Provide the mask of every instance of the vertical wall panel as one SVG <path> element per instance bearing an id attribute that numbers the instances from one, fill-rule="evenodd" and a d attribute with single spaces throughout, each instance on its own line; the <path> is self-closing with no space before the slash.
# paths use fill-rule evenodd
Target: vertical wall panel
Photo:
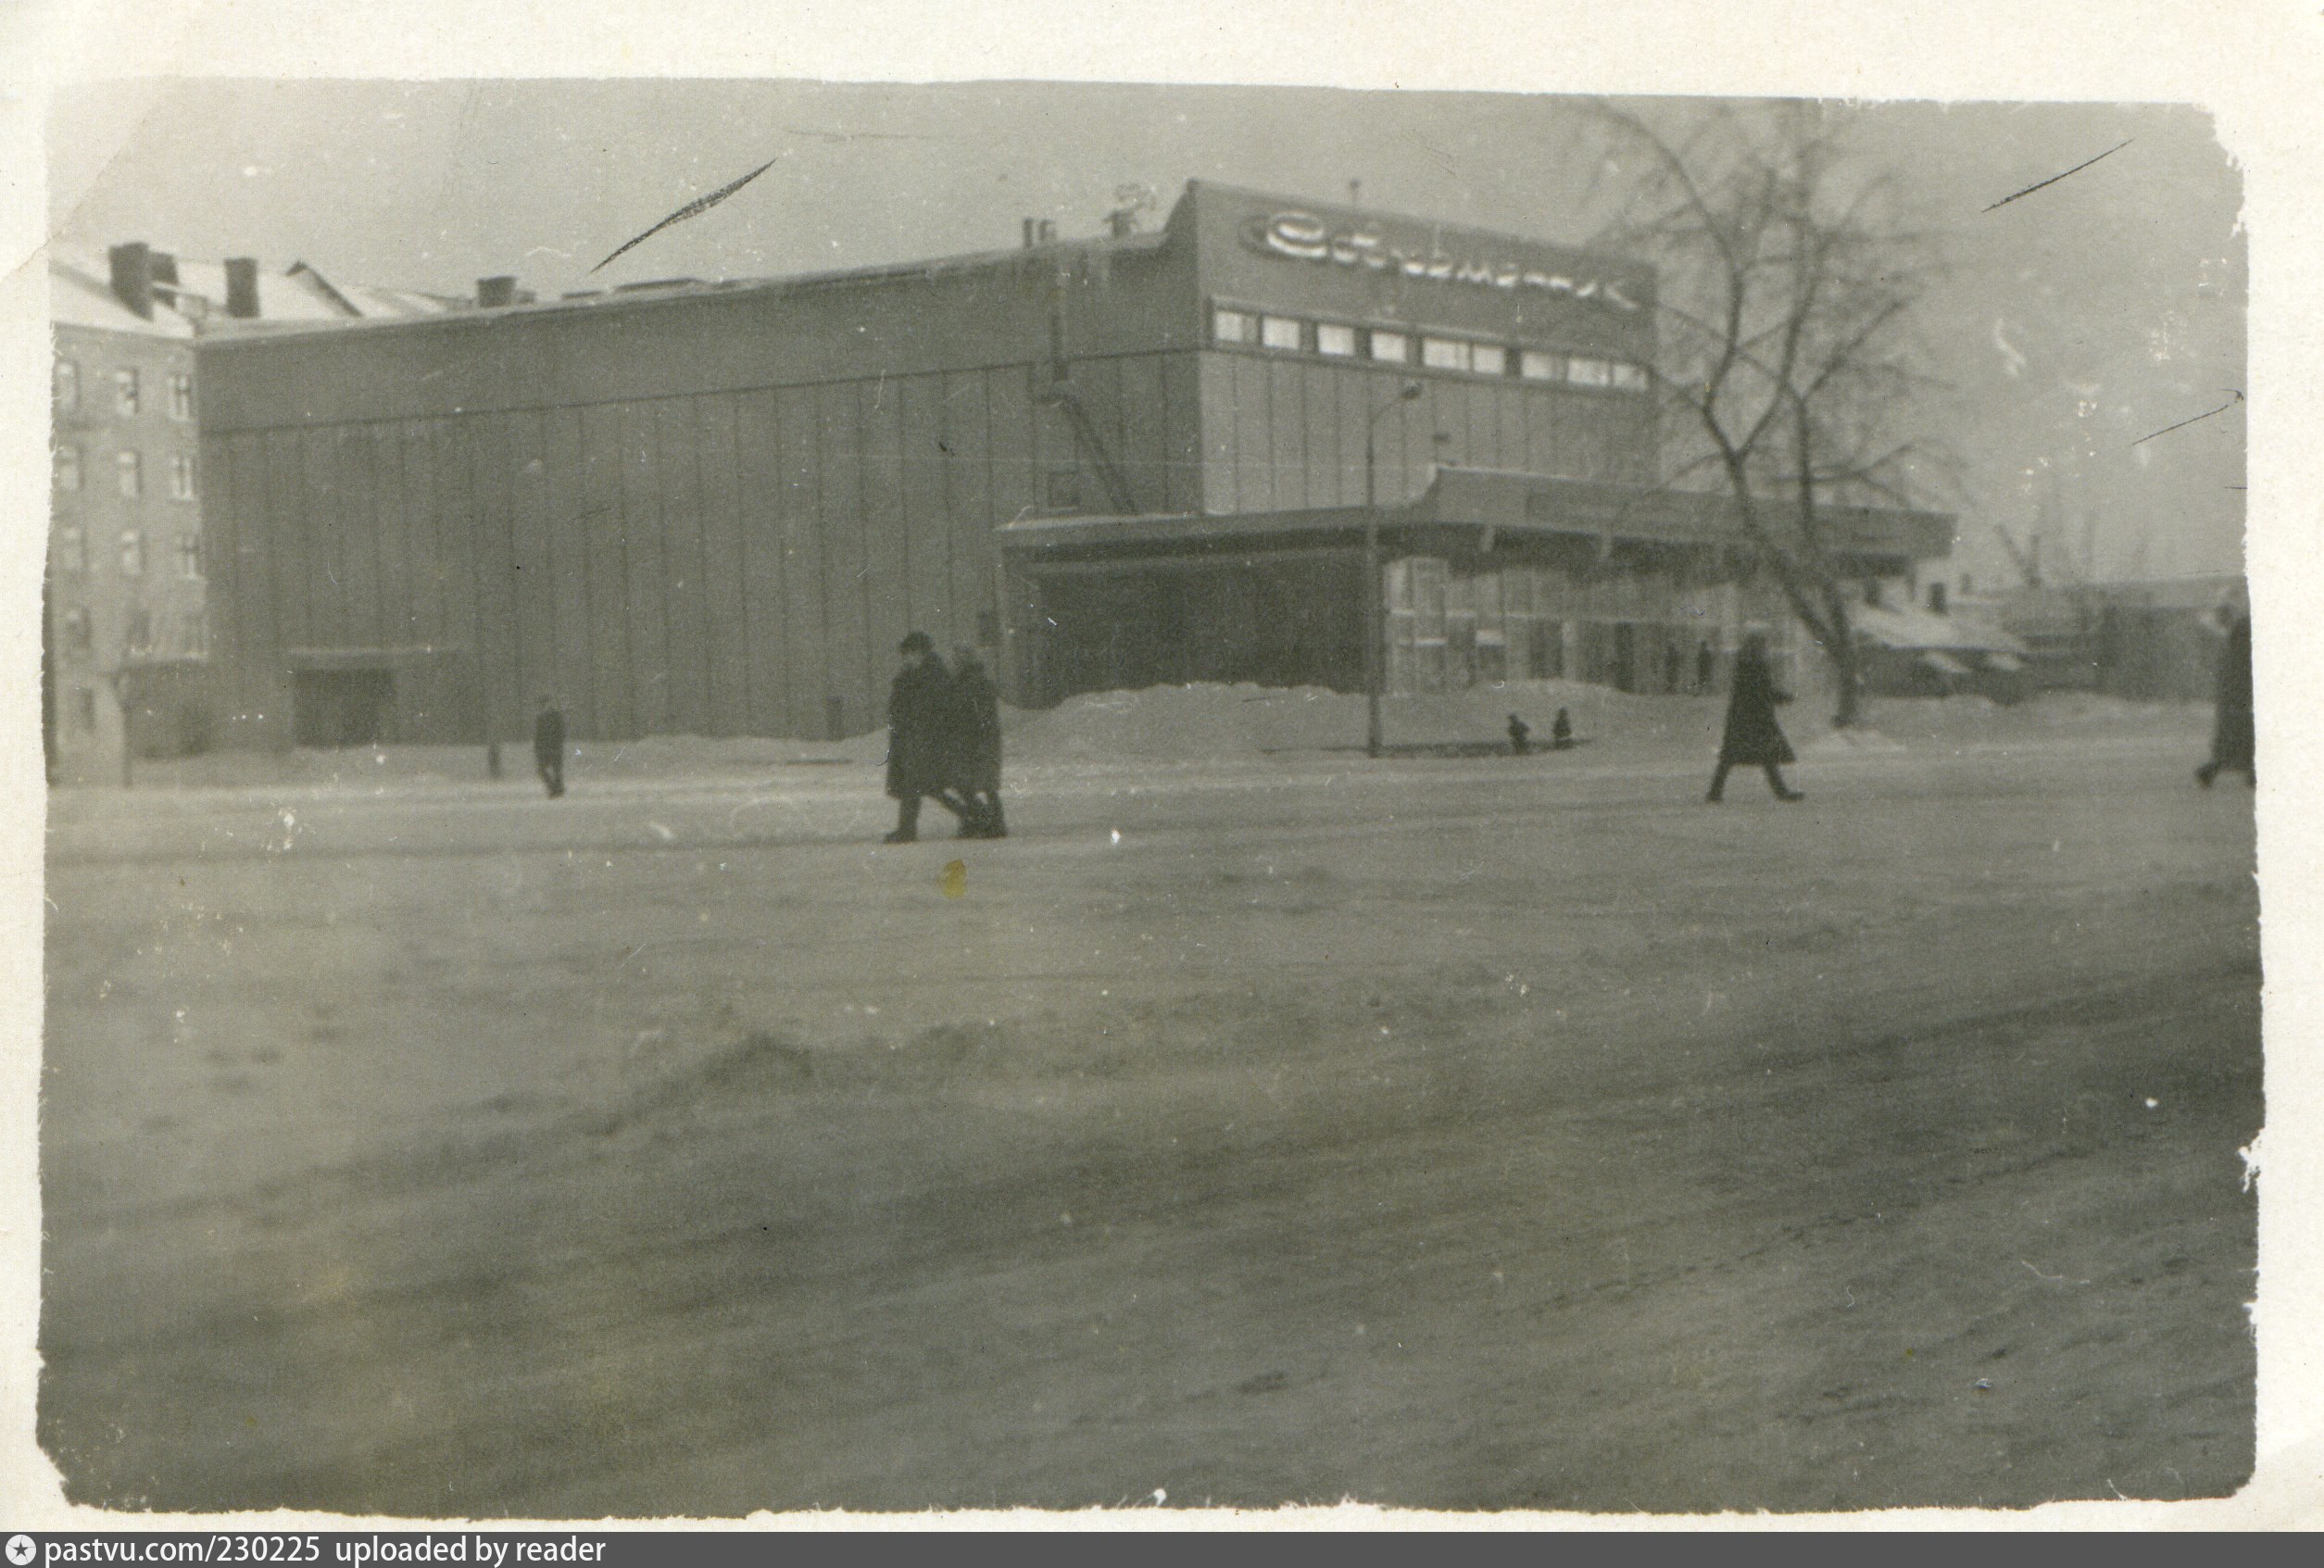
<path id="1" fill-rule="evenodd" d="M 250 579 L 256 561 L 249 542 L 258 536 L 258 493 L 263 480 L 258 439 L 247 434 L 209 437 L 201 443 L 199 457 L 205 498 L 204 547 L 206 552 L 211 652 L 220 701 L 227 717 L 257 711 L 250 672 L 256 662 L 251 643 L 261 628 L 254 619 Z"/>
<path id="2" fill-rule="evenodd" d="M 1498 405 L 1503 394 L 1498 385 L 1491 383 L 1475 383 L 1468 388 L 1465 431 L 1466 442 L 1464 461 L 1466 466 L 1501 469 Z"/>
<path id="3" fill-rule="evenodd" d="M 437 440 L 436 484 L 440 546 L 446 569 L 446 639 L 459 650 L 456 661 L 462 705 L 459 719 L 464 739 L 485 739 L 484 668 L 481 635 L 478 472 L 472 420 L 444 420 L 432 422 Z"/>
<path id="4" fill-rule="evenodd" d="M 336 559 L 335 485 L 332 470 L 334 432 L 294 430 L 285 433 L 293 453 L 295 480 L 281 488 L 282 517 L 294 540 L 297 561 L 295 579 L 281 585 L 296 605 L 299 636 L 294 646 L 305 646 L 343 635 L 344 620 L 339 596 L 341 576 Z"/>
<path id="5" fill-rule="evenodd" d="M 553 653 L 546 684 L 566 715 L 570 734 L 594 738 L 604 732 L 596 699 L 591 646 L 594 631 L 589 606 L 590 526 L 581 409 L 562 408 L 546 412 L 543 433 Z"/>
<path id="6" fill-rule="evenodd" d="M 378 546 L 377 591 L 382 643 L 391 647 L 408 648 L 418 644 L 411 588 L 411 552 L 404 502 L 404 461 L 400 429 L 395 422 L 383 422 L 369 427 L 372 476 L 372 525 Z"/>
<path id="7" fill-rule="evenodd" d="M 1232 427 L 1235 511 L 1246 512 L 1274 509 L 1269 466 L 1271 452 L 1266 365 L 1248 356 L 1221 356 L 1229 371 L 1232 388 L 1227 405 Z"/>
<path id="8" fill-rule="evenodd" d="M 924 628 L 946 649 L 966 637 L 954 607 L 951 578 L 951 545 L 944 486 L 941 377 L 911 377 L 889 383 L 896 402 L 900 447 L 900 506 L 912 623 Z M 972 615 L 966 630 L 974 632 Z"/>
<path id="9" fill-rule="evenodd" d="M 639 734 L 629 633 L 626 533 L 628 526 L 622 477 L 622 413 L 617 406 L 596 406 L 580 409 L 583 472 L 582 499 L 587 536 L 587 585 L 592 700 L 598 739 L 623 738 Z"/>
<path id="10" fill-rule="evenodd" d="M 668 734 L 672 721 L 668 620 L 670 576 L 652 404 L 626 403 L 619 406 L 630 660 L 636 734 Z"/>
<path id="11" fill-rule="evenodd" d="M 660 503 L 666 578 L 669 721 L 672 734 L 707 734 L 711 672 L 706 609 L 704 538 L 700 508 L 696 398 L 681 397 L 647 404 L 654 457 L 654 482 Z"/>
<path id="12" fill-rule="evenodd" d="M 790 388 L 770 395 L 762 407 L 769 422 L 765 436 L 777 455 L 775 501 L 783 546 L 785 651 L 791 722 L 797 733 L 823 735 L 826 699 L 840 694 L 832 663 L 821 495 L 820 397 L 813 388 Z"/>
<path id="13" fill-rule="evenodd" d="M 408 620 L 410 644 L 434 646 L 443 643 L 441 614 L 441 568 L 437 554 L 433 486 L 434 461 L 424 421 L 403 420 L 395 427 L 400 483 L 400 532 L 405 544 L 406 590 L 409 596 Z"/>
<path id="14" fill-rule="evenodd" d="M 740 395 L 716 393 L 698 399 L 697 463 L 703 538 L 705 607 L 710 678 L 706 721 L 709 733 L 725 736 L 765 732 L 752 718 L 755 694 L 746 622 L 746 604 L 759 567 L 749 542 L 740 532 L 737 500 L 736 409 Z"/>
<path id="15" fill-rule="evenodd" d="M 867 702 L 873 678 L 872 654 L 867 632 L 865 585 L 867 569 L 861 495 L 861 394 L 853 384 L 842 383 L 814 389 L 818 490 L 818 531 L 823 546 L 823 596 L 831 656 L 826 695 L 843 700 L 846 729 L 856 734 L 873 727 L 876 717 Z"/>
<path id="16" fill-rule="evenodd" d="M 742 393 L 726 401 L 730 469 L 739 574 L 736 605 L 745 699 L 742 733 L 771 735 L 812 734 L 798 727 L 785 646 L 789 621 L 781 460 L 774 420 L 774 393 Z"/>
<path id="17" fill-rule="evenodd" d="M 1305 506 L 1306 431 L 1304 403 L 1307 367 L 1296 361 L 1264 360 L 1269 385 L 1268 451 L 1272 508 L 1293 509 Z"/>
<path id="18" fill-rule="evenodd" d="M 940 379 L 939 439 L 946 449 L 942 498 L 948 533 L 952 601 L 967 635 L 976 636 L 979 611 L 998 609 L 993 565 L 998 549 L 994 530 L 985 377 L 980 371 L 948 374 Z"/>
<path id="19" fill-rule="evenodd" d="M 475 581 L 477 590 L 479 687 L 482 695 L 483 734 L 487 740 L 511 741 L 530 729 L 521 696 L 516 630 L 515 561 L 510 473 L 512 455 L 511 416 L 493 413 L 464 420 L 471 438 Z"/>
<path id="20" fill-rule="evenodd" d="M 540 696 L 557 695 L 556 600 L 550 542 L 552 521 L 545 414 L 535 409 L 508 415 L 509 448 L 508 460 L 511 496 L 512 666 L 516 705 L 511 717 L 520 734 L 527 734 Z"/>
<path id="21" fill-rule="evenodd" d="M 1036 508 L 1038 477 L 1034 470 L 1034 437 L 1027 368 L 1001 365 L 983 373 L 987 406 L 993 513 L 997 524 L 1007 524 Z"/>
<path id="22" fill-rule="evenodd" d="M 1302 393 L 1303 416 L 1301 505 L 1310 508 L 1334 507 L 1343 503 L 1338 484 L 1338 392 L 1344 376 L 1332 366 L 1305 367 Z"/>
<path id="23" fill-rule="evenodd" d="M 337 444 L 339 499 L 337 517 L 345 546 L 342 562 L 346 606 L 345 633 L 356 646 L 376 649 L 385 641 L 382 616 L 379 532 L 375 488 L 375 445 L 371 426 L 342 427 Z"/>
<path id="24" fill-rule="evenodd" d="M 899 401 L 902 381 L 857 383 L 862 449 L 861 501 L 858 516 L 864 554 L 863 587 L 869 661 L 866 684 L 878 681 L 905 632 L 916 626 L 940 633 L 941 627 L 926 628 L 928 608 L 915 601 L 908 554 L 902 485 L 902 433 Z"/>
<path id="25" fill-rule="evenodd" d="M 1513 385 L 1496 393 L 1495 406 L 1497 450 L 1501 467 L 1524 471 L 1528 466 L 1525 408 L 1528 395 L 1520 385 Z"/>
<path id="26" fill-rule="evenodd" d="M 1119 360 L 1118 378 L 1122 434 L 1118 457 L 1136 512 L 1157 513 L 1168 508 L 1161 358 L 1146 354 Z"/>
<path id="27" fill-rule="evenodd" d="M 1162 418 L 1164 428 L 1166 464 L 1164 509 L 1174 513 L 1194 513 L 1216 509 L 1208 492 L 1209 459 L 1204 447 L 1202 356 L 1189 353 L 1162 356 Z"/>

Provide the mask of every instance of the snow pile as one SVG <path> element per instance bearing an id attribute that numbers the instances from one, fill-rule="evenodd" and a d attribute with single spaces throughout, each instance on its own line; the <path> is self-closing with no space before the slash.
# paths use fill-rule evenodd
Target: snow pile
<path id="1" fill-rule="evenodd" d="M 1249 757 L 1280 752 L 1344 750 L 1363 747 L 1367 727 L 1364 697 L 1318 687 L 1280 688 L 1208 684 L 1079 695 L 1045 712 L 1011 714 L 1006 725 L 1010 757 L 1018 760 Z M 1717 731 L 1720 699 L 1635 696 L 1577 682 L 1541 681 L 1486 684 L 1457 694 L 1388 696 L 1383 700 L 1383 731 L 1388 747 L 1505 746 L 1507 720 L 1514 711 L 1530 727 L 1534 746 L 1547 749 L 1555 713 L 1567 709 L 1577 739 L 1598 745 L 1654 741 L 1699 742 Z"/>

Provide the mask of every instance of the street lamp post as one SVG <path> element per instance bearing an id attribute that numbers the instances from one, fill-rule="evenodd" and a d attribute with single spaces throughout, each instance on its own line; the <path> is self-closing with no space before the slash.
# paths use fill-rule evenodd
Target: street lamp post
<path id="1" fill-rule="evenodd" d="M 1418 382 L 1406 382 L 1394 400 L 1376 407 L 1368 417 L 1364 450 L 1365 478 L 1365 506 L 1363 537 L 1364 605 L 1364 684 L 1367 700 L 1367 756 L 1377 759 L 1383 751 L 1382 699 L 1384 681 L 1384 609 L 1376 491 L 1376 430 L 1380 418 L 1400 403 L 1418 400 L 1424 390 Z"/>

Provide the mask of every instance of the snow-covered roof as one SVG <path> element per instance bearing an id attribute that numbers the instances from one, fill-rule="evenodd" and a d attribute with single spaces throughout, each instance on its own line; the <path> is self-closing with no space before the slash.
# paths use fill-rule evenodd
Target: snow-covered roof
<path id="1" fill-rule="evenodd" d="M 191 338 L 195 334 L 192 323 L 174 311 L 157 308 L 150 320 L 128 308 L 113 292 L 107 273 L 101 270 L 94 274 L 69 261 L 52 256 L 50 260 L 51 318 L 56 325 L 102 329 L 165 338 Z"/>
<path id="2" fill-rule="evenodd" d="M 1863 606 L 1853 610 L 1851 622 L 1860 638 L 1878 646 L 1901 650 L 1922 649 L 2023 655 L 2027 650 L 2023 642 L 1980 617 L 1958 611 L 1943 614 L 1916 607 Z"/>
<path id="3" fill-rule="evenodd" d="M 64 243 L 52 245 L 50 253 L 56 320 L 62 323 L 105 327 L 166 336 L 190 336 L 201 329 L 270 324 L 323 324 L 357 319 L 398 319 L 440 314 L 462 303 L 419 291 L 337 283 L 308 264 L 298 262 L 282 270 L 257 270 L 258 314 L 250 318 L 229 317 L 227 270 L 224 262 L 172 257 L 177 281 L 157 279 L 153 284 L 155 309 L 152 320 L 142 318 L 123 305 L 111 289 L 111 260 L 104 250 Z"/>

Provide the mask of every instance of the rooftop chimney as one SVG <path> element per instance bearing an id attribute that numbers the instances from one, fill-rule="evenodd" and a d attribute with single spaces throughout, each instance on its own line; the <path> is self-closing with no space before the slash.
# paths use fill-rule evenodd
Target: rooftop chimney
<path id="1" fill-rule="evenodd" d="M 509 275 L 500 275 L 478 279 L 476 305 L 484 308 L 504 307 L 516 303 L 516 277 Z"/>
<path id="2" fill-rule="evenodd" d="M 148 276 L 154 283 L 168 285 L 173 289 L 179 285 L 177 260 L 173 254 L 152 250 L 148 254 Z"/>
<path id="3" fill-rule="evenodd" d="M 1037 233 L 1038 242 L 1045 245 L 1057 243 L 1057 232 L 1055 220 L 1044 219 L 1038 221 Z"/>
<path id="4" fill-rule="evenodd" d="M 1034 248 L 1036 244 L 1036 220 L 1027 217 L 1023 220 L 1023 248 Z"/>
<path id="5" fill-rule="evenodd" d="M 152 255 L 148 245 L 140 241 L 111 246 L 108 253 L 111 289 L 125 307 L 142 319 L 151 320 L 154 310 L 152 285 Z"/>
<path id="6" fill-rule="evenodd" d="M 223 264 L 226 282 L 225 310 L 230 319 L 247 320 L 258 318 L 260 311 L 257 260 L 250 257 L 228 257 Z"/>

